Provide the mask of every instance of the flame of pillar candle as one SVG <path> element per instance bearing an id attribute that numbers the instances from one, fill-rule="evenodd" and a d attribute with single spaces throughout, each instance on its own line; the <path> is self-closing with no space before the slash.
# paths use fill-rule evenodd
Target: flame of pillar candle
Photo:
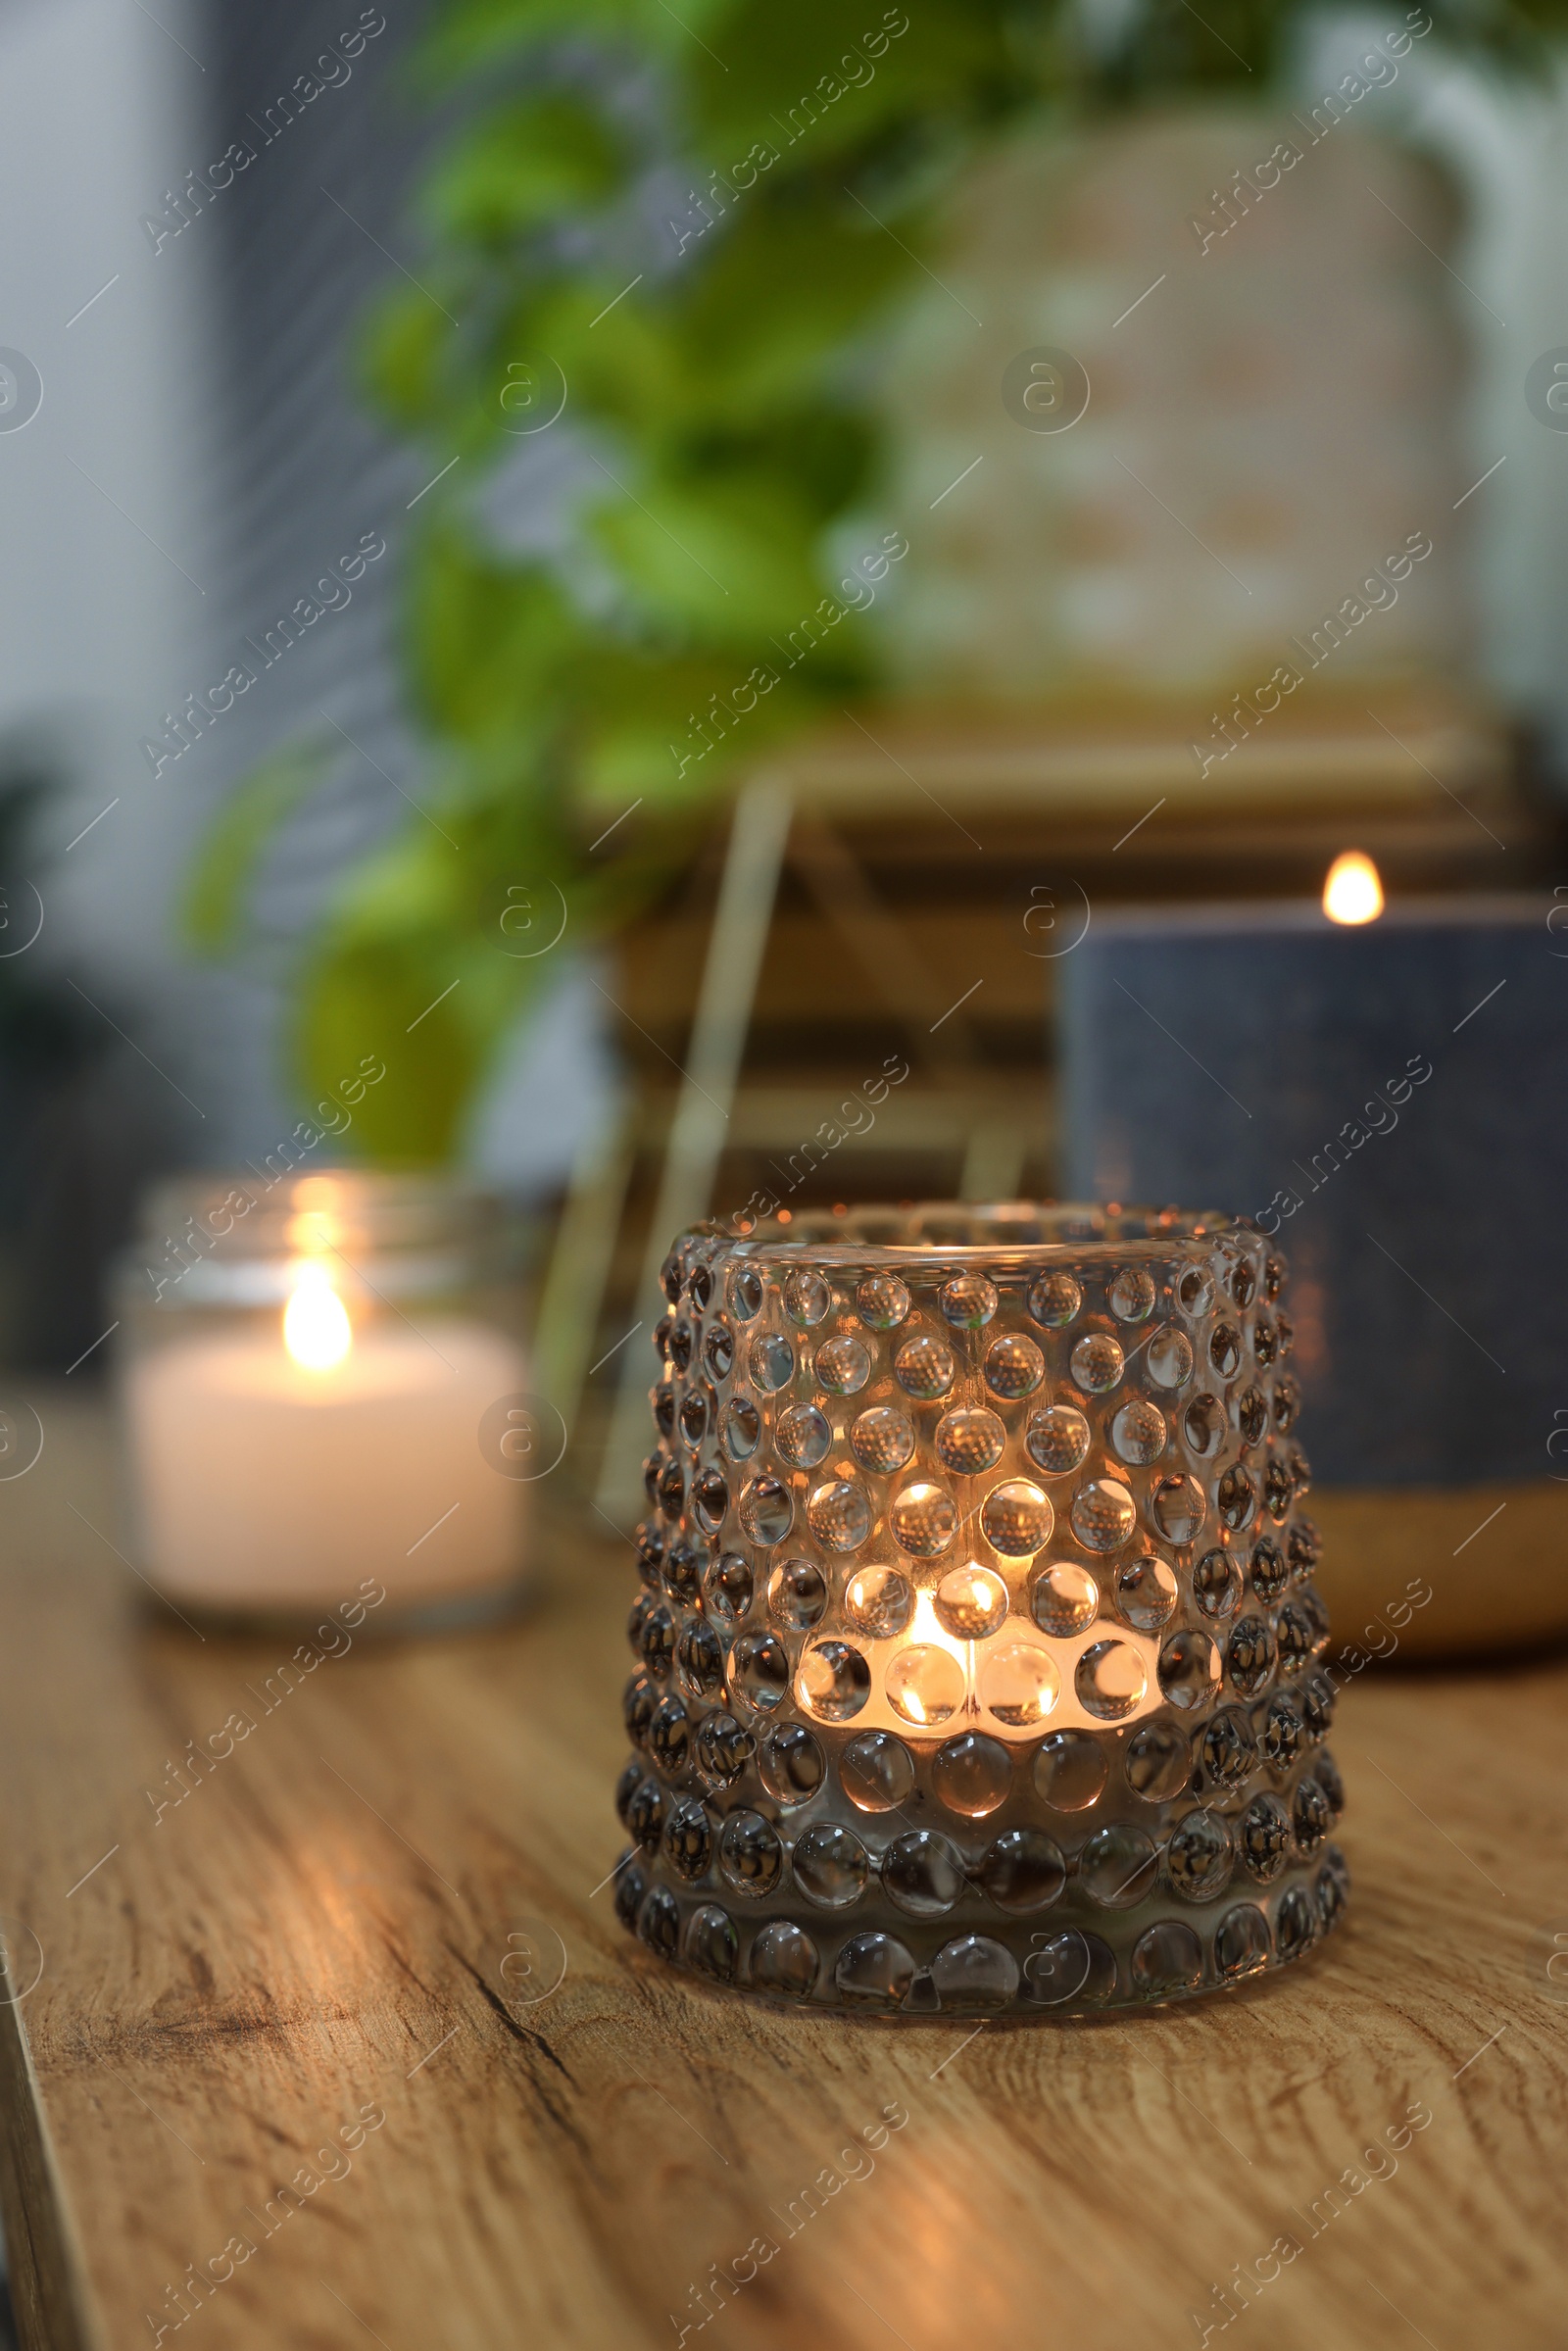
<path id="1" fill-rule="evenodd" d="M 332 1370 L 347 1357 L 353 1343 L 352 1325 L 345 1307 L 321 1265 L 307 1263 L 300 1271 L 282 1320 L 283 1341 L 291 1358 L 307 1371 L 322 1373 Z"/>
<path id="2" fill-rule="evenodd" d="M 1326 877 L 1322 901 L 1324 912 L 1331 920 L 1344 925 L 1359 925 L 1376 919 L 1384 911 L 1384 894 L 1377 868 L 1370 857 L 1360 851 L 1350 850 L 1337 856 Z"/>

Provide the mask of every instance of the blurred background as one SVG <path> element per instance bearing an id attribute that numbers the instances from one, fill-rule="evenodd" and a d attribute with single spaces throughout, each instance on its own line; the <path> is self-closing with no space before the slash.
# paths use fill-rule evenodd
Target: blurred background
<path id="1" fill-rule="evenodd" d="M 1226 1039 L 1261 984 L 1253 955 L 1162 965 L 1144 1042 L 1174 1060 L 1150 1151 L 1126 1146 L 1126 1087 L 1165 1084 L 1106 1024 L 1117 936 L 1226 904 L 1244 941 L 1314 912 L 1339 852 L 1371 856 L 1389 906 L 1528 936 L 1529 968 L 1393 1181 L 1386 1251 L 1401 1261 L 1399 1200 L 1445 1195 L 1441 1137 L 1489 1116 L 1473 1088 L 1539 1089 L 1556 997 L 1515 1036 L 1501 1014 L 1554 978 L 1568 732 L 1568 265 L 1557 229 L 1568 185 L 1567 12 L 1546 6 L 1361 10 L 1146 0 L 880 6 L 447 0 L 381 7 L 2 0 L 0 178 L 10 220 L 0 317 L 0 1354 L 85 1385 L 107 1362 L 104 1275 L 150 1178 L 173 1170 L 446 1162 L 483 1173 L 515 1204 L 531 1275 L 538 1377 L 575 1428 L 574 1474 L 617 1508 L 642 1401 L 651 1272 L 679 1222 L 841 1200 L 1207 1184 L 1216 1204 L 1256 1214 L 1293 1176 L 1296 1146 L 1240 1159 Z M 1249 1066 L 1293 1076 L 1301 1133 L 1335 1135 L 1384 1069 L 1311 1057 L 1366 1009 L 1366 987 L 1339 967 L 1277 1001 Z M 316 1106 L 370 1060 L 387 1072 L 335 1135 Z M 1547 1217 L 1551 1138 L 1530 1129 L 1510 1155 Z M 1550 1355 L 1529 1459 L 1546 1476 Z M 1525 1474 L 1494 1447 L 1452 1474 Z M 1347 1435 L 1336 1474 L 1372 1476 Z M 1395 1475 L 1435 1475 L 1418 1445 Z"/>

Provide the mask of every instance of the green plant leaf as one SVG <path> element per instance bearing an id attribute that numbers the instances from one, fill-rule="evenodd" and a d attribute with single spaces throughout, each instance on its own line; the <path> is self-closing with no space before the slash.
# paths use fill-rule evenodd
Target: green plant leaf
<path id="1" fill-rule="evenodd" d="M 568 414 L 616 420 L 637 436 L 669 431 L 687 413 L 695 392 L 677 313 L 668 301 L 655 302 L 627 289 L 627 280 L 595 271 L 579 279 L 554 281 L 508 311 L 499 350 L 547 353 L 563 369 L 569 385 Z"/>
<path id="2" fill-rule="evenodd" d="M 644 479 L 631 501 L 598 502 L 589 525 L 648 613 L 685 627 L 708 643 L 742 647 L 786 629 L 814 607 L 822 592 L 811 514 L 788 487 L 760 477 L 733 474 L 709 480 Z"/>
<path id="3" fill-rule="evenodd" d="M 458 80 L 508 65 L 523 52 L 563 37 L 593 39 L 607 47 L 640 47 L 656 52 L 673 48 L 684 37 L 679 24 L 661 11 L 656 0 L 454 0 L 438 13 L 416 51 L 417 80 L 424 89 L 438 92 Z M 686 24 L 699 23 L 710 14 L 710 0 L 690 0 L 681 12 Z"/>
<path id="4" fill-rule="evenodd" d="M 889 297 L 907 282 L 911 264 L 900 245 L 835 187 L 742 212 L 685 296 L 682 324 L 690 343 L 695 417 L 743 407 L 794 409 L 841 364 L 845 345 L 866 331 Z"/>
<path id="5" fill-rule="evenodd" d="M 443 986 L 423 959 L 401 953 L 387 942 L 328 944 L 301 980 L 293 1038 L 294 1057 L 306 1077 L 311 1098 L 331 1092 L 368 1057 L 384 1062 L 387 1075 L 360 1102 L 345 1145 L 362 1155 L 402 1164 L 436 1164 L 450 1157 L 459 1125 L 480 1066 L 472 1036 L 462 1017 L 436 1002 Z"/>
<path id="6" fill-rule="evenodd" d="M 435 233 L 484 246 L 505 246 L 567 213 L 584 211 L 604 203 L 623 180 L 629 148 L 598 109 L 572 93 L 548 93 L 511 103 L 456 139 L 433 168 L 424 189 L 422 209 Z"/>
<path id="7" fill-rule="evenodd" d="M 450 324 L 435 304 L 418 289 L 399 287 L 383 295 L 370 313 L 360 337 L 359 372 L 369 394 L 395 423 L 409 432 L 429 426 L 439 413 L 442 396 L 442 372 L 449 346 Z"/>
<path id="8" fill-rule="evenodd" d="M 969 0 L 918 0 L 906 10 L 871 0 L 851 13 L 837 0 L 792 0 L 788 10 L 742 1 L 714 27 L 710 54 L 698 54 L 689 63 L 692 129 L 703 156 L 722 173 L 745 161 L 757 146 L 771 150 L 778 161 L 762 168 L 782 174 L 826 169 L 845 154 L 869 145 L 889 127 L 915 117 L 926 125 L 983 105 L 987 91 L 1018 77 L 1005 41 L 1004 12 Z"/>
<path id="9" fill-rule="evenodd" d="M 554 713 L 556 703 L 552 680 L 563 659 L 579 643 L 582 623 L 558 580 L 540 564 L 508 564 L 480 551 L 456 523 L 442 520 L 428 530 L 416 570 L 405 636 L 410 678 L 421 714 L 439 733 L 471 740 L 506 732 L 531 740 Z"/>
<path id="10" fill-rule="evenodd" d="M 209 829 L 187 877 L 179 924 L 185 940 L 202 955 L 216 958 L 232 952 L 243 938 L 248 895 L 267 848 L 306 796 L 319 786 L 333 761 L 333 749 L 318 741 L 290 744 L 262 763 L 231 793 Z"/>

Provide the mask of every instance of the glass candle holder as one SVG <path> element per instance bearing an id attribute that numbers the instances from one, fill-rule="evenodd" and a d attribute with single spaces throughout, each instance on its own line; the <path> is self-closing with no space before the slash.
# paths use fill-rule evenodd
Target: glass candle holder
<path id="1" fill-rule="evenodd" d="M 503 1611 L 521 1594 L 528 1482 L 551 1466 L 555 1417 L 526 1393 L 526 1366 L 499 1267 L 499 1203 L 453 1179 L 352 1171 L 274 1180 L 195 1178 L 160 1186 L 149 1199 L 142 1245 L 121 1264 L 117 1282 L 122 1412 L 139 1566 L 154 1589 L 179 1607 L 244 1619 L 295 1621 L 324 1608 L 359 1609 L 367 1630 L 458 1623 Z"/>
<path id="2" fill-rule="evenodd" d="M 1348 1880 L 1330 1837 L 1344 1794 L 1324 1740 L 1334 1702 L 1300 1455 L 1283 1254 L 1251 1225 L 1176 1211 L 942 1205 L 800 1215 L 734 1236 L 710 1226 L 682 1236 L 666 1264 L 639 1593 L 627 1628 L 639 1661 L 624 1697 L 632 1753 L 616 1794 L 632 1843 L 616 1875 L 620 1918 L 663 1958 L 760 1994 L 882 2014 L 1071 2014 L 1198 1994 L 1300 1958 L 1340 1921 Z"/>

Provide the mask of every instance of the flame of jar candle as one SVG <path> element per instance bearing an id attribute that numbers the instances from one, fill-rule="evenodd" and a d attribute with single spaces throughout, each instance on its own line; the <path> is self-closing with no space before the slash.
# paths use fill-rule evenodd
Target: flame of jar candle
<path id="1" fill-rule="evenodd" d="M 944 1648 L 962 1665 L 967 1665 L 970 1644 L 951 1635 L 941 1623 L 936 1611 L 933 1593 L 928 1589 L 916 1592 L 913 1617 L 908 1634 L 908 1641 Z"/>
<path id="2" fill-rule="evenodd" d="M 1384 911 L 1384 893 L 1376 866 L 1364 853 L 1352 850 L 1341 854 L 1333 862 L 1326 878 L 1322 901 L 1324 912 L 1331 920 L 1344 925 L 1359 925 L 1376 919 Z"/>
<path id="3" fill-rule="evenodd" d="M 947 1634 L 936 1615 L 931 1592 L 919 1592 L 907 1639 L 899 1643 L 888 1669 L 887 1691 L 893 1707 L 907 1723 L 932 1728 L 960 1712 L 965 1699 L 968 1681 L 968 1645 Z"/>
<path id="4" fill-rule="evenodd" d="M 285 1347 L 295 1362 L 311 1372 L 326 1372 L 336 1367 L 348 1354 L 353 1343 L 351 1320 L 323 1268 L 307 1264 L 301 1271 L 283 1316 L 282 1330 Z"/>

